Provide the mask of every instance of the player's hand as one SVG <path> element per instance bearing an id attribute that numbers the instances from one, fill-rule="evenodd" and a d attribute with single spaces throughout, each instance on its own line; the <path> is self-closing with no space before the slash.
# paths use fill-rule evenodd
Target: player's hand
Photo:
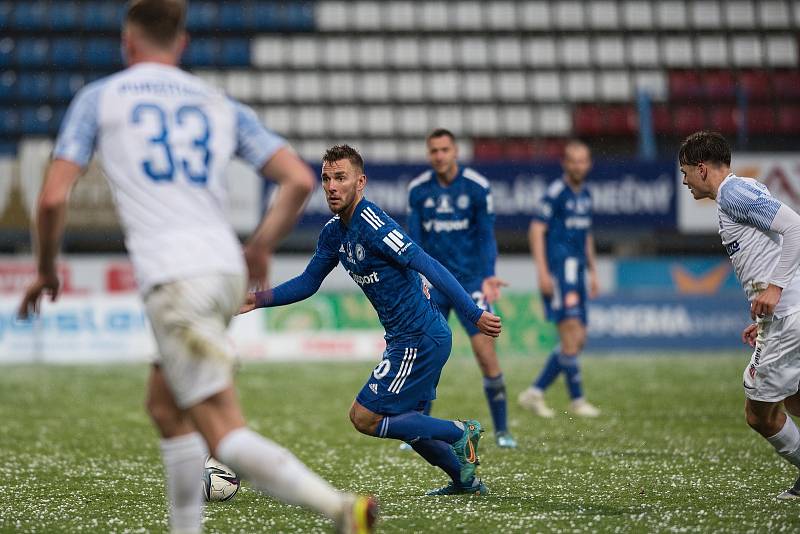
<path id="1" fill-rule="evenodd" d="M 589 298 L 592 299 L 596 298 L 599 294 L 599 282 L 598 277 L 596 271 L 593 269 L 588 272 L 589 278 Z"/>
<path id="2" fill-rule="evenodd" d="M 781 288 L 770 283 L 765 290 L 758 294 L 751 304 L 751 319 L 756 320 L 757 317 L 771 316 L 782 294 L 782 288 Z"/>
<path id="3" fill-rule="evenodd" d="M 501 321 L 500 317 L 489 312 L 484 311 L 476 324 L 479 330 L 484 334 L 491 337 L 498 337 L 501 332 Z"/>
<path id="4" fill-rule="evenodd" d="M 482 292 L 487 303 L 491 304 L 500 298 L 502 287 L 507 287 L 508 283 L 496 276 L 491 276 L 484 279 L 482 283 Z"/>
<path id="5" fill-rule="evenodd" d="M 752 347 L 755 347 L 757 335 L 758 335 L 758 323 L 753 323 L 748 326 L 743 330 L 742 335 L 742 339 L 743 343 L 748 344 Z"/>
<path id="6" fill-rule="evenodd" d="M 260 290 L 268 288 L 268 278 L 269 264 L 271 257 L 271 252 L 262 246 L 252 243 L 247 243 L 244 248 L 244 255 L 248 271 L 248 288 L 255 290 Z"/>
<path id="7" fill-rule="evenodd" d="M 241 305 L 237 314 L 238 315 L 246 313 L 256 309 L 256 296 L 254 292 L 248 292 L 246 296 L 243 304 Z"/>
<path id="8" fill-rule="evenodd" d="M 539 290 L 542 295 L 546 297 L 552 297 L 554 290 L 554 286 L 552 278 L 548 272 L 544 272 L 539 274 L 538 281 Z"/>
<path id="9" fill-rule="evenodd" d="M 43 294 L 49 294 L 51 302 L 54 302 L 58 297 L 60 289 L 60 282 L 56 273 L 45 274 L 39 273 L 36 278 L 28 287 L 26 291 L 17 313 L 19 319 L 24 320 L 40 313 L 40 302 Z"/>

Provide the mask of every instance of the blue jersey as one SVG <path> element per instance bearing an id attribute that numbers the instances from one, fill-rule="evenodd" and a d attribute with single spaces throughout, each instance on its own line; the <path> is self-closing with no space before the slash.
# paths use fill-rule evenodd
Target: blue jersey
<path id="1" fill-rule="evenodd" d="M 567 259 L 572 259 L 581 267 L 586 267 L 586 250 L 587 236 L 591 230 L 592 220 L 592 202 L 590 192 L 584 187 L 576 193 L 562 178 L 551 184 L 541 202 L 540 212 L 536 214 L 535 219 L 547 225 L 546 240 L 546 251 L 549 269 L 557 272 Z"/>
<path id="2" fill-rule="evenodd" d="M 421 245 L 424 250 L 448 269 L 462 285 L 478 283 L 488 276 L 494 275 L 497 250 L 494 232 L 494 213 L 489 181 L 471 168 L 462 168 L 451 184 L 444 186 L 436 179 L 433 171 L 427 171 L 409 184 L 409 232 L 412 239 Z"/>
<path id="3" fill-rule="evenodd" d="M 375 309 L 386 332 L 387 342 L 405 335 L 417 335 L 438 319 L 439 313 L 428 296 L 419 273 L 410 269 L 407 265 L 422 251 L 385 212 L 368 200 L 362 199 L 356 208 L 349 226 L 346 226 L 337 215 L 329 221 L 321 233 L 312 263 L 316 261 L 324 262 L 329 273 L 338 261 L 363 291 Z"/>

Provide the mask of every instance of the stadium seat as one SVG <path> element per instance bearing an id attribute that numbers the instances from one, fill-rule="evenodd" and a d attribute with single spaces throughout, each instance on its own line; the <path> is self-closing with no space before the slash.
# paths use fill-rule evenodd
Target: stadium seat
<path id="1" fill-rule="evenodd" d="M 291 135 L 294 133 L 293 128 L 293 116 L 290 109 L 284 105 L 279 106 L 269 106 L 260 108 L 258 111 L 259 118 L 267 128 L 282 135 Z"/>
<path id="2" fill-rule="evenodd" d="M 219 40 L 211 38 L 198 38 L 191 41 L 183 56 L 183 63 L 189 67 L 204 66 L 212 66 L 218 64 L 219 46 Z"/>
<path id="3" fill-rule="evenodd" d="M 692 40 L 685 37 L 667 37 L 662 40 L 663 59 L 666 67 L 693 67 L 695 62 L 694 48 Z"/>
<path id="4" fill-rule="evenodd" d="M 14 2 L 7 0 L 0 0 L 0 28 L 10 28 L 13 20 Z"/>
<path id="5" fill-rule="evenodd" d="M 225 67 L 241 67 L 250 66 L 250 45 L 248 39 L 242 38 L 228 38 L 223 40 L 222 39 L 219 60 Z"/>
<path id="6" fill-rule="evenodd" d="M 448 38 L 435 37 L 437 38 L 426 39 L 423 43 L 422 64 L 432 67 L 445 68 L 452 66 L 456 63 L 456 58 L 455 47 L 452 40 Z"/>
<path id="7" fill-rule="evenodd" d="M 516 7 L 517 2 L 505 1 L 494 1 L 485 3 L 486 16 L 486 20 L 488 24 L 488 29 L 498 31 L 506 31 L 516 29 L 518 21 Z"/>
<path id="8" fill-rule="evenodd" d="M 737 133 L 737 116 L 738 112 L 732 107 L 728 106 L 714 106 L 710 112 L 710 127 L 719 132 L 726 135 L 731 135 Z"/>
<path id="9" fill-rule="evenodd" d="M 83 10 L 81 16 L 82 26 L 85 30 L 118 32 L 122 24 L 122 19 L 124 4 L 115 2 L 101 1 L 93 1 L 82 4 Z"/>
<path id="10" fill-rule="evenodd" d="M 406 106 L 399 108 L 398 116 L 396 117 L 398 129 L 401 133 L 411 136 L 421 136 L 427 133 L 429 127 L 434 127 L 434 125 L 428 123 L 430 116 L 425 106 Z"/>
<path id="11" fill-rule="evenodd" d="M 227 31 L 234 31 L 239 32 L 244 30 L 247 26 L 245 8 L 243 2 L 236 0 L 227 0 L 219 4 L 218 19 L 218 23 L 221 28 Z M 189 4 L 191 11 L 193 3 Z"/>
<path id="12" fill-rule="evenodd" d="M 583 3 L 578 1 L 571 0 L 567 1 L 556 2 L 553 7 L 553 20 L 556 28 L 563 29 L 574 30 L 583 29 L 585 26 L 585 15 Z"/>
<path id="13" fill-rule="evenodd" d="M 798 58 L 797 41 L 796 36 L 787 34 L 771 36 L 766 37 L 766 52 L 767 64 L 773 67 L 782 67 L 797 68 L 798 64 Z"/>
<path id="14" fill-rule="evenodd" d="M 16 45 L 16 61 L 18 65 L 25 67 L 39 67 L 47 65 L 49 61 L 50 44 L 48 40 L 43 38 L 23 38 L 18 41 Z"/>
<path id="15" fill-rule="evenodd" d="M 639 0 L 627 0 L 622 5 L 622 21 L 624 26 L 629 29 L 636 30 L 645 30 L 654 27 L 652 8 L 652 3 L 647 1 Z"/>
<path id="16" fill-rule="evenodd" d="M 637 130 L 637 119 L 635 109 L 630 105 L 614 105 L 605 109 L 605 123 L 603 129 L 604 134 L 627 136 L 634 134 Z"/>
<path id="17" fill-rule="evenodd" d="M 47 106 L 29 107 L 23 108 L 21 115 L 21 121 L 20 128 L 25 134 L 32 135 L 42 135 L 47 134 L 56 129 L 56 125 L 50 124 L 53 120 L 53 112 L 51 108 Z"/>
<path id="18" fill-rule="evenodd" d="M 324 39 L 322 47 L 322 63 L 328 67 L 346 67 L 354 64 L 353 57 L 352 43 L 350 39 L 341 37 Z"/>
<path id="19" fill-rule="evenodd" d="M 527 93 L 526 80 L 524 72 L 518 71 L 513 71 L 509 72 L 501 72 L 497 74 L 495 80 L 496 86 L 494 91 L 498 98 L 505 102 L 521 102 L 526 100 Z"/>
<path id="20" fill-rule="evenodd" d="M 50 77 L 44 73 L 21 72 L 19 76 L 17 87 L 17 99 L 36 103 L 45 100 L 49 97 L 51 82 Z"/>
<path id="21" fill-rule="evenodd" d="M 334 102 L 341 101 L 352 101 L 356 99 L 357 92 L 356 91 L 356 75 L 350 72 L 332 71 L 324 76 L 322 83 L 327 98 Z"/>
<path id="22" fill-rule="evenodd" d="M 421 3 L 418 8 L 420 17 L 418 20 L 418 27 L 427 30 L 441 30 L 445 32 L 449 29 L 452 18 L 451 14 L 446 2 L 442 1 L 429 1 Z"/>
<path id="23" fill-rule="evenodd" d="M 655 22 L 657 27 L 664 30 L 685 30 L 688 26 L 686 7 L 685 3 L 680 0 L 663 0 L 656 5 Z"/>
<path id="24" fill-rule="evenodd" d="M 377 68 L 382 67 L 387 63 L 387 49 L 386 40 L 375 37 L 368 37 L 366 38 L 361 38 L 354 42 L 352 52 L 354 60 L 354 65 L 361 67 Z"/>
<path id="25" fill-rule="evenodd" d="M 538 133 L 542 135 L 561 136 L 567 135 L 571 132 L 572 122 L 572 115 L 569 109 L 562 105 L 548 105 L 539 108 L 538 119 Z"/>
<path id="26" fill-rule="evenodd" d="M 666 105 L 660 104 L 652 107 L 652 116 L 653 128 L 656 134 L 667 135 L 674 135 L 673 126 L 673 117 L 669 108 Z"/>
<path id="27" fill-rule="evenodd" d="M 774 108 L 770 105 L 759 105 L 749 107 L 747 111 L 747 126 L 749 134 L 769 134 L 774 133 L 776 126 L 775 115 Z"/>
<path id="28" fill-rule="evenodd" d="M 296 111 L 293 122 L 295 131 L 299 135 L 305 137 L 312 135 L 325 135 L 325 128 L 328 123 L 326 119 L 327 113 L 327 108 L 322 106 L 302 106 L 298 108 L 294 108 Z M 315 154 L 314 157 L 318 158 L 320 154 Z"/>
<path id="29" fill-rule="evenodd" d="M 70 100 L 80 88 L 84 86 L 86 82 L 83 76 L 79 74 L 68 72 L 54 74 L 51 88 L 50 97 L 56 100 L 66 102 Z"/>
<path id="30" fill-rule="evenodd" d="M 63 38 L 59 37 L 52 40 L 52 48 L 51 59 L 54 64 L 60 67 L 75 68 L 81 64 L 81 52 L 82 44 L 80 40 L 76 38 L 70 37 Z"/>
<path id="31" fill-rule="evenodd" d="M 490 74 L 483 72 L 467 72 L 464 78 L 464 98 L 468 101 L 486 101 L 493 98 L 493 80 Z"/>
<path id="32" fill-rule="evenodd" d="M 288 42 L 288 53 L 289 65 L 297 67 L 315 67 L 319 61 L 318 41 L 311 37 L 301 36 L 292 38 Z"/>
<path id="33" fill-rule="evenodd" d="M 491 139 L 479 138 L 474 140 L 473 147 L 473 156 L 475 160 L 484 162 L 503 161 L 506 157 L 506 152 L 503 141 L 496 139 Z"/>
<path id="34" fill-rule="evenodd" d="M 455 28 L 462 31 L 472 31 L 481 29 L 483 27 L 485 20 L 481 2 L 472 0 L 468 1 L 450 2 L 452 13 L 451 13 L 454 18 Z"/>
<path id="35" fill-rule="evenodd" d="M 279 20 L 280 29 L 287 31 L 298 31 L 309 32 L 316 29 L 315 10 L 315 2 L 308 0 L 294 0 L 290 2 L 277 4 L 282 8 Z M 256 29 L 263 30 L 275 29 L 274 26 L 264 27 L 259 25 Z M 260 18 L 256 16 L 255 20 L 257 23 L 262 22 Z M 268 3 L 274 5 L 273 1 Z"/>
<path id="36" fill-rule="evenodd" d="M 88 66 L 96 68 L 109 68 L 121 66 L 122 61 L 120 49 L 120 43 L 118 39 L 104 38 L 93 38 L 86 41 L 84 49 L 84 60 Z"/>
<path id="37" fill-rule="evenodd" d="M 522 48 L 521 41 L 515 37 L 503 37 L 495 40 L 491 46 L 491 64 L 505 68 L 519 68 L 522 64 Z"/>
<path id="38" fill-rule="evenodd" d="M 731 46 L 732 58 L 732 64 L 737 67 L 759 67 L 763 65 L 764 57 L 762 41 L 758 36 L 751 36 L 745 35 L 743 36 L 736 36 L 732 38 Z"/>
<path id="39" fill-rule="evenodd" d="M 627 44 L 627 53 L 630 64 L 636 67 L 643 67 L 648 68 L 660 66 L 659 44 L 655 37 L 649 36 L 635 36 L 628 39 Z"/>
<path id="40" fill-rule="evenodd" d="M 673 110 L 674 118 L 674 132 L 680 136 L 684 136 L 707 127 L 707 121 L 704 107 L 693 105 L 678 106 Z"/>
<path id="41" fill-rule="evenodd" d="M 706 67 L 724 67 L 728 65 L 728 49 L 727 40 L 721 36 L 702 36 L 697 39 L 696 48 L 695 48 L 699 65 Z"/>
<path id="42" fill-rule="evenodd" d="M 390 88 L 392 98 L 401 102 L 417 102 L 423 100 L 425 95 L 425 76 L 421 72 L 414 71 L 405 73 L 398 73 L 393 76 L 393 81 Z"/>
<path id="43" fill-rule="evenodd" d="M 20 119 L 19 112 L 15 109 L 7 107 L 0 107 L 0 133 L 7 135 L 15 135 L 19 132 L 20 124 Z"/>
<path id="44" fill-rule="evenodd" d="M 59 31 L 72 30 L 80 28 L 82 20 L 80 7 L 76 2 L 70 1 L 51 2 L 48 11 L 48 22 L 51 29 Z"/>
<path id="45" fill-rule="evenodd" d="M 695 100 L 705 97 L 703 86 L 702 76 L 697 70 L 678 70 L 669 72 L 669 95 L 670 99 L 678 101 Z"/>
<path id="46" fill-rule="evenodd" d="M 320 1 L 315 4 L 314 12 L 314 17 L 316 21 L 316 28 L 321 31 L 332 31 L 348 29 L 353 18 L 349 8 L 348 2 L 338 1 Z"/>
<path id="47" fill-rule="evenodd" d="M 393 133 L 394 119 L 394 115 L 391 106 L 373 106 L 366 109 L 363 121 L 365 129 L 365 133 L 372 136 L 388 136 Z"/>
<path id="48" fill-rule="evenodd" d="M 620 18 L 618 12 L 616 1 L 601 0 L 603 1 L 593 1 L 589 4 L 588 11 L 588 18 L 590 27 L 595 30 L 612 30 L 619 27 Z"/>
<path id="49" fill-rule="evenodd" d="M 285 38 L 271 37 L 260 37 L 254 38 L 251 44 L 251 50 L 252 62 L 254 66 L 258 67 L 277 66 L 282 65 L 286 56 Z M 190 43 L 189 52 L 194 44 Z"/>
<path id="50" fill-rule="evenodd" d="M 4 101 L 12 99 L 17 95 L 17 85 L 18 75 L 13 71 L 6 71 L 1 73 L 0 74 L 0 101 Z"/>
<path id="51" fill-rule="evenodd" d="M 602 37 L 594 39 L 592 47 L 593 59 L 593 63 L 603 68 L 610 67 L 619 67 L 624 66 L 626 58 L 626 52 L 624 43 L 621 37 L 613 36 L 615 37 Z"/>
<path id="52" fill-rule="evenodd" d="M 353 14 L 352 25 L 358 30 L 370 30 L 374 31 L 383 29 L 384 22 L 385 18 L 382 13 L 380 3 L 374 0 L 372 1 L 359 1 L 350 9 Z"/>
<path id="53" fill-rule="evenodd" d="M 633 96 L 631 83 L 627 71 L 604 71 L 599 76 L 599 96 L 601 100 L 609 102 L 616 102 L 631 101 Z"/>
<path id="54" fill-rule="evenodd" d="M 40 30 L 46 29 L 49 23 L 48 18 L 48 6 L 46 2 L 39 0 L 27 0 L 23 2 L 15 2 L 13 14 L 14 21 L 13 22 L 16 29 L 27 31 Z"/>
<path id="55" fill-rule="evenodd" d="M 591 62 L 591 53 L 589 40 L 584 37 L 564 37 L 559 44 L 559 63 L 568 67 L 579 67 L 588 66 Z"/>
<path id="56" fill-rule="evenodd" d="M 383 102 L 389 100 L 390 91 L 390 87 L 388 75 L 383 72 L 367 72 L 362 75 L 356 87 L 358 92 L 358 96 L 362 99 L 369 102 Z"/>
<path id="57" fill-rule="evenodd" d="M 8 37 L 0 39 L 0 67 L 8 67 L 15 63 L 16 42 L 11 38 Z"/>
<path id="58" fill-rule="evenodd" d="M 702 74 L 702 79 L 706 98 L 711 101 L 732 100 L 736 97 L 736 83 L 733 75 L 730 70 L 721 70 L 719 71 L 707 71 Z"/>
<path id="59" fill-rule="evenodd" d="M 588 102 L 593 101 L 597 98 L 597 94 L 595 77 L 592 71 L 573 71 L 567 73 L 565 77 L 566 99 L 573 101 Z"/>
<path id="60" fill-rule="evenodd" d="M 746 98 L 750 101 L 763 101 L 772 99 L 773 95 L 772 80 L 769 74 L 763 70 L 753 70 L 751 71 L 740 71 L 738 78 L 738 86 L 745 91 Z"/>
<path id="61" fill-rule="evenodd" d="M 781 106 L 778 108 L 777 119 L 777 129 L 779 133 L 790 135 L 800 135 L 800 106 L 796 105 L 790 106 Z"/>
<path id="62" fill-rule="evenodd" d="M 722 20 L 721 8 L 719 2 L 715 0 L 700 0 L 689 2 L 690 10 L 690 21 L 692 27 L 700 29 L 717 29 L 721 26 Z"/>
<path id="63" fill-rule="evenodd" d="M 460 63 L 465 66 L 473 68 L 487 66 L 489 61 L 488 54 L 488 49 L 487 42 L 481 38 L 476 38 L 468 37 L 461 40 L 460 45 Z"/>
<path id="64" fill-rule="evenodd" d="M 244 71 L 234 71 L 227 73 L 225 79 L 225 90 L 228 95 L 238 100 L 247 102 L 253 100 L 257 93 L 256 83 L 254 77 L 250 72 Z"/>
<path id="65" fill-rule="evenodd" d="M 391 42 L 389 56 L 389 61 L 391 65 L 399 67 L 417 67 L 420 63 L 420 48 L 418 39 L 402 37 L 396 38 Z"/>
<path id="66" fill-rule="evenodd" d="M 532 99 L 536 102 L 554 102 L 562 99 L 562 92 L 561 79 L 559 73 L 555 72 L 538 71 L 528 75 L 528 91 Z"/>
<path id="67" fill-rule="evenodd" d="M 416 25 L 416 20 L 417 6 L 416 2 L 406 1 L 394 1 L 386 3 L 389 5 L 384 6 L 385 13 L 384 17 L 386 26 L 389 30 L 400 31 L 413 29 Z M 318 14 L 317 20 L 321 22 Z"/>
<path id="68" fill-rule="evenodd" d="M 791 27 L 791 20 L 789 8 L 786 2 L 782 0 L 778 1 L 772 0 L 763 0 L 757 3 L 759 12 L 758 15 L 760 26 L 765 29 L 782 29 Z"/>
<path id="69" fill-rule="evenodd" d="M 582 105 L 575 108 L 573 119 L 573 125 L 574 133 L 579 136 L 593 137 L 602 134 L 604 129 L 602 109 L 595 105 Z"/>
<path id="70" fill-rule="evenodd" d="M 357 135 L 361 134 L 361 130 L 362 122 L 358 107 L 354 106 L 334 106 L 330 112 L 330 125 L 332 128 L 332 132 L 335 136 L 350 135 Z"/>
<path id="71" fill-rule="evenodd" d="M 557 66 L 556 55 L 557 57 L 556 45 L 554 39 L 550 37 L 537 37 L 526 40 L 523 44 L 523 59 L 527 65 L 535 68 L 548 67 L 553 67 Z"/>
<path id="72" fill-rule="evenodd" d="M 491 105 L 479 105 L 468 109 L 467 112 L 466 129 L 472 135 L 496 136 L 499 132 L 499 116 L 497 108 Z"/>
<path id="73" fill-rule="evenodd" d="M 321 79 L 317 72 L 313 71 L 306 71 L 290 74 L 291 86 L 290 95 L 294 100 L 302 102 L 310 102 L 322 100 L 324 93 L 324 87 Z"/>
<path id="74" fill-rule="evenodd" d="M 751 0 L 730 0 L 724 3 L 724 21 L 727 27 L 733 29 L 752 29 L 756 24 L 756 14 Z"/>
<path id="75" fill-rule="evenodd" d="M 520 27 L 524 30 L 545 30 L 552 27 L 551 15 L 549 3 L 544 1 L 532 1 L 522 3 L 519 7 L 518 17 Z"/>
<path id="76" fill-rule="evenodd" d="M 381 162 L 396 162 L 400 157 L 400 151 L 397 143 L 392 140 L 376 140 L 371 143 L 369 150 L 366 154 L 370 161 Z"/>
<path id="77" fill-rule="evenodd" d="M 279 102 L 288 99 L 291 94 L 290 87 L 290 82 L 286 74 L 282 72 L 269 72 L 262 74 L 259 86 L 259 99 L 263 102 Z"/>
<path id="78" fill-rule="evenodd" d="M 210 30 L 218 27 L 221 21 L 217 2 L 209 1 L 194 1 L 189 3 L 186 22 L 187 28 L 191 33 L 199 30 Z"/>
<path id="79" fill-rule="evenodd" d="M 432 123 L 433 127 L 444 127 L 454 132 L 460 132 L 464 130 L 464 118 L 461 106 L 451 105 L 448 106 L 436 106 L 433 111 Z"/>
<path id="80" fill-rule="evenodd" d="M 529 105 L 513 105 L 501 108 L 501 117 L 500 119 L 504 136 L 518 136 L 531 135 L 534 131 L 535 126 L 534 121 L 534 111 Z"/>
<path id="81" fill-rule="evenodd" d="M 636 73 L 634 77 L 634 86 L 636 91 L 645 91 L 653 101 L 665 101 L 668 97 L 668 91 L 666 77 L 663 71 L 644 71 Z"/>
<path id="82" fill-rule="evenodd" d="M 800 99 L 800 73 L 796 70 L 786 70 L 782 71 L 774 71 L 772 78 L 775 95 L 778 99 L 785 100 L 795 99 Z"/>

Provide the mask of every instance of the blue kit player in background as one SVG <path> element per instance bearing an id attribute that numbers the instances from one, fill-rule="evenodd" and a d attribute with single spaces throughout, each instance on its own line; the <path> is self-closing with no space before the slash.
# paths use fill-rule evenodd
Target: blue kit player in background
<path id="1" fill-rule="evenodd" d="M 441 371 L 449 356 L 452 342 L 450 328 L 432 302 L 420 273 L 447 294 L 458 310 L 488 336 L 498 336 L 502 328 L 499 317 L 480 309 L 447 270 L 415 244 L 383 210 L 363 197 L 367 179 L 362 158 L 356 150 L 346 144 L 329 148 L 323 157 L 322 182 L 328 206 L 335 215 L 322 230 L 314 256 L 302 274 L 270 290 L 251 294 L 240 312 L 246 312 L 255 308 L 285 305 L 308 298 L 318 290 L 324 278 L 340 263 L 373 305 L 385 330 L 386 350 L 352 405 L 349 418 L 357 430 L 373 437 L 398 439 L 408 443 L 428 462 L 442 469 L 453 480 L 446 487 L 431 491 L 428 495 L 485 494 L 488 490 L 475 473 L 481 426 L 477 420 L 457 421 L 438 419 L 422 414 L 423 407 L 434 398 Z"/>
<path id="2" fill-rule="evenodd" d="M 585 178 L 591 168 L 591 155 L 588 145 L 574 139 L 565 146 L 562 164 L 565 176 L 551 184 L 541 203 L 541 210 L 531 224 L 529 235 L 530 245 L 538 273 L 538 282 L 548 319 L 557 325 L 560 343 L 550 355 L 541 373 L 535 382 L 518 396 L 520 405 L 543 417 L 554 417 L 554 412 L 544 402 L 543 393 L 563 371 L 571 400 L 570 409 L 576 416 L 597 417 L 601 412 L 584 399 L 578 358 L 586 340 L 586 299 L 595 297 L 598 291 L 594 241 L 591 233 L 592 211 L 591 195 L 584 185 Z M 588 274 L 589 291 L 587 296 L 585 279 Z"/>
<path id="3" fill-rule="evenodd" d="M 495 275 L 497 248 L 494 232 L 494 215 L 489 181 L 469 167 L 460 167 L 457 162 L 458 151 L 454 135 L 446 129 L 437 129 L 430 133 L 426 141 L 429 162 L 432 168 L 413 180 L 409 186 L 409 229 L 410 237 L 451 272 L 465 290 L 482 309 L 492 312 L 491 304 L 500 297 L 500 287 L 506 284 Z M 494 338 L 482 334 L 472 322 L 456 310 L 459 320 L 469 336 L 472 348 L 484 378 L 484 389 L 495 428 L 496 442 L 500 447 L 515 448 L 517 443 L 508 431 L 505 385 L 496 352 Z M 431 297 L 445 318 L 449 318 L 453 304 L 446 294 L 433 284 Z"/>

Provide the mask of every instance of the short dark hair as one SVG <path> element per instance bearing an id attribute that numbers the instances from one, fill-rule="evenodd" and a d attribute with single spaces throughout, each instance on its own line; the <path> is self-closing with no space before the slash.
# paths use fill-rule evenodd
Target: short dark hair
<path id="1" fill-rule="evenodd" d="M 699 131 L 688 136 L 682 143 L 679 150 L 679 161 L 681 165 L 696 165 L 700 162 L 718 164 L 722 164 L 726 166 L 730 166 L 731 158 L 731 151 L 730 146 L 726 140 L 720 133 L 712 131 Z"/>
<path id="2" fill-rule="evenodd" d="M 351 162 L 351 164 L 363 173 L 364 167 L 364 162 L 362 157 L 356 149 L 346 144 L 335 145 L 327 149 L 322 158 L 323 162 L 331 163 L 345 159 Z"/>
<path id="3" fill-rule="evenodd" d="M 568 150 L 573 147 L 578 147 L 585 148 L 591 155 L 591 150 L 589 146 L 586 142 L 581 139 L 577 138 L 569 138 L 565 143 L 563 147 L 562 156 L 565 157 Z"/>
<path id="4" fill-rule="evenodd" d="M 454 144 L 456 142 L 456 138 L 454 134 L 450 130 L 443 128 L 436 128 L 428 134 L 426 138 L 426 142 L 436 138 L 445 137 L 449 137 Z"/>
<path id="5" fill-rule="evenodd" d="M 185 0 L 131 0 L 128 4 L 125 17 L 125 23 L 136 25 L 142 32 L 147 40 L 160 47 L 167 47 L 174 43 L 180 34 L 185 31 L 187 5 Z"/>

